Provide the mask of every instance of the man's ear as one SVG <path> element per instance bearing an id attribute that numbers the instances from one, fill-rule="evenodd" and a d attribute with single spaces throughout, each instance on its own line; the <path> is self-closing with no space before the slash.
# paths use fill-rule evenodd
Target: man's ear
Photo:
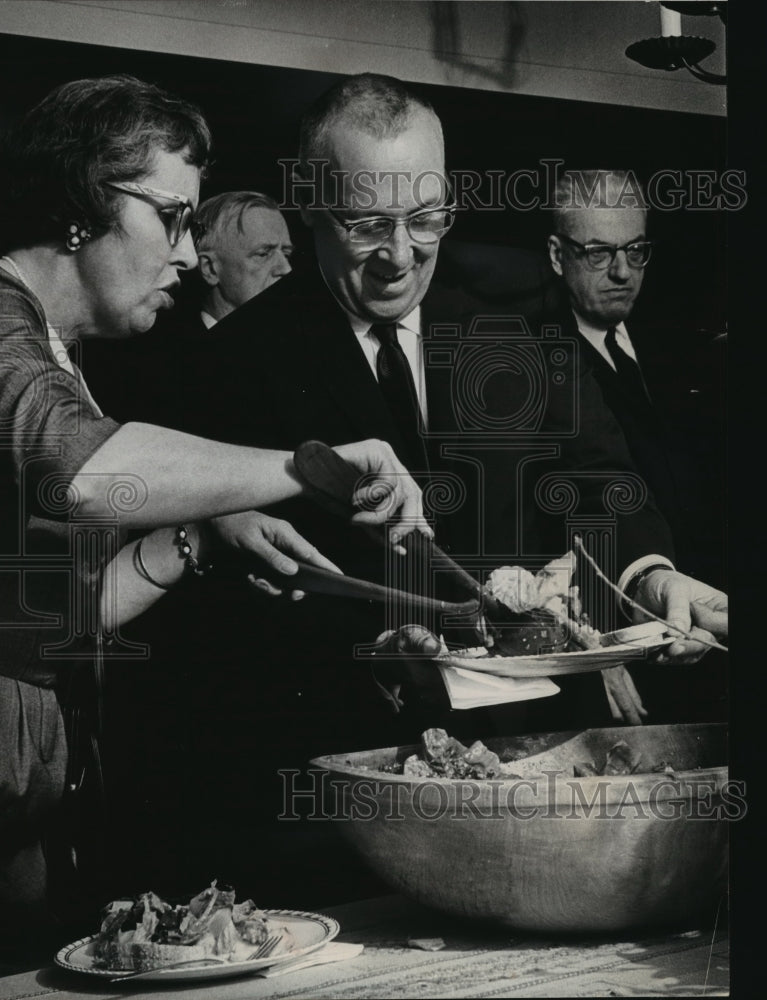
<path id="1" fill-rule="evenodd" d="M 204 251 L 198 255 L 198 266 L 199 272 L 203 280 L 208 286 L 213 287 L 219 284 L 219 279 L 216 266 L 215 255 Z"/>
<path id="2" fill-rule="evenodd" d="M 555 273 L 561 277 L 563 273 L 561 259 L 562 250 L 560 241 L 556 236 L 552 235 L 548 237 L 548 247 L 550 262 Z"/>

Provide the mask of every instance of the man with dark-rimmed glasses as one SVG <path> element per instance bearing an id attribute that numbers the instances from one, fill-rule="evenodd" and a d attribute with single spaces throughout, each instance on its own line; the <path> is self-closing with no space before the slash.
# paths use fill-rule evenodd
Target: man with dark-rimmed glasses
<path id="1" fill-rule="evenodd" d="M 552 268 L 562 280 L 565 306 L 558 318 L 564 332 L 578 338 L 584 359 L 602 390 L 604 400 L 621 427 L 634 462 L 672 528 L 678 563 L 685 571 L 706 578 L 723 575 L 714 549 L 724 515 L 713 499 L 718 490 L 709 477 L 722 463 L 713 457 L 717 446 L 705 437 L 722 417 L 710 412 L 715 405 L 701 386 L 701 359 L 707 344 L 683 339 L 682 331 L 630 321 L 654 247 L 647 235 L 648 214 L 641 189 L 631 184 L 632 175 L 622 170 L 582 170 L 562 173 L 553 194 L 548 252 Z M 653 721 L 674 721 L 681 706 L 673 690 L 674 680 L 665 675 L 652 684 L 653 671 L 647 670 L 643 677 Z"/>
<path id="2" fill-rule="evenodd" d="M 659 353 L 643 330 L 633 324 L 634 339 L 626 328 L 642 286 L 654 244 L 647 237 L 647 213 L 639 188 L 627 195 L 629 175 L 626 171 L 588 170 L 565 172 L 555 188 L 548 248 L 551 266 L 560 277 L 567 306 L 561 321 L 566 331 L 579 339 L 584 357 L 600 387 L 606 402 L 621 426 L 638 469 L 646 479 L 667 518 L 680 533 L 680 502 L 674 469 L 665 446 L 665 434 L 654 398 L 653 355 Z M 670 367 L 667 360 L 678 353 L 667 339 L 661 346 L 660 366 Z"/>
<path id="3" fill-rule="evenodd" d="M 620 201 L 627 175 L 621 172 L 599 171 L 579 172 L 577 184 L 574 173 L 564 174 L 556 188 L 552 218 L 554 231 L 547 241 L 553 270 L 563 278 L 581 336 L 611 370 L 624 378 L 625 385 L 633 390 L 639 383 L 631 380 L 630 369 L 624 362 L 625 357 L 636 367 L 636 354 L 625 326 L 643 282 L 644 270 L 651 257 L 652 243 L 646 237 L 647 210 L 638 204 L 624 206 Z M 590 201 L 585 195 L 586 191 L 592 194 Z"/>

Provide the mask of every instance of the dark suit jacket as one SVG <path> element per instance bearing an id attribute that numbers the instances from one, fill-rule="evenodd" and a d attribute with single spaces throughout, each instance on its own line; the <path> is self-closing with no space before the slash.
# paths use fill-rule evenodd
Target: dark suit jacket
<path id="1" fill-rule="evenodd" d="M 523 319 L 496 303 L 488 305 L 466 288 L 434 281 L 421 305 L 427 378 L 429 475 L 462 494 L 437 518 L 438 538 L 458 556 L 476 559 L 523 556 L 540 562 L 567 549 L 569 529 L 578 518 L 610 518 L 615 529 L 616 571 L 648 552 L 671 554 L 669 532 L 651 500 L 631 513 L 605 511 L 604 496 L 608 476 L 636 475 L 620 430 L 606 408 L 593 378 L 578 362 L 570 344 L 531 334 Z M 345 316 L 315 268 L 287 277 L 224 319 L 197 361 L 198 418 L 188 429 L 236 443 L 291 449 L 311 437 L 333 445 L 366 438 L 382 438 L 399 449 L 399 437 L 374 377 Z M 303 529 L 315 518 L 322 533 L 313 539 L 349 573 L 359 567 L 360 547 L 346 528 L 333 531 L 328 518 L 303 503 L 290 505 Z M 541 488 L 557 473 L 570 475 L 579 497 L 565 512 Z"/>
<path id="2" fill-rule="evenodd" d="M 655 497 L 660 508 L 672 528 L 679 567 L 685 572 L 724 587 L 723 532 L 725 519 L 724 476 L 724 389 L 722 357 L 717 357 L 715 344 L 701 335 L 661 325 L 637 324 L 630 321 L 627 326 L 649 395 L 627 392 L 613 369 L 579 332 L 572 311 L 560 311 L 563 330 L 580 341 L 584 358 L 602 392 L 605 402 L 622 428 L 631 456 Z"/>
<path id="3" fill-rule="evenodd" d="M 679 501 L 674 474 L 666 447 L 664 424 L 660 411 L 653 403 L 649 394 L 627 389 L 614 370 L 594 347 L 579 332 L 574 315 L 570 312 L 564 316 L 565 330 L 580 341 L 585 360 L 599 385 L 607 405 L 620 424 L 637 467 L 645 478 L 665 516 L 677 523 L 679 511 Z M 641 346 L 632 338 L 639 366 L 646 381 L 647 366 Z"/>

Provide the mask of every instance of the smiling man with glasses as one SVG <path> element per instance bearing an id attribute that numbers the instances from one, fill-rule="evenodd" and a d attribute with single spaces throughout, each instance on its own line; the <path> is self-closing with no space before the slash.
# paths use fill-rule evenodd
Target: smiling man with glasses
<path id="1" fill-rule="evenodd" d="M 314 240 L 315 262 L 292 276 L 284 288 L 273 288 L 228 316 L 218 328 L 221 335 L 262 344 L 258 367 L 270 363 L 276 379 L 290 378 L 284 396 L 293 400 L 282 430 L 307 422 L 315 428 L 313 436 L 345 435 L 355 424 L 375 427 L 375 434 L 389 441 L 411 470 L 424 473 L 429 469 L 425 433 L 428 422 L 427 379 L 423 343 L 432 296 L 428 296 L 441 242 L 454 222 L 456 211 L 447 181 L 441 123 L 429 104 L 396 80 L 365 74 L 349 79 L 320 98 L 302 122 L 299 156 L 299 185 L 312 188 L 314 197 L 307 197 L 300 213 Z M 326 430 L 322 419 L 329 408 L 317 404 L 329 392 L 344 403 Z M 288 340 L 290 372 L 274 356 Z M 233 432 L 230 419 L 228 427 L 210 427 L 213 433 Z M 228 400 L 219 413 L 224 420 L 232 407 Z"/>
<path id="2" fill-rule="evenodd" d="M 453 224 L 456 211 L 448 192 L 441 124 L 431 107 L 396 81 L 366 75 L 347 83 L 345 94 L 322 98 L 303 121 L 299 154 L 301 178 L 320 180 L 323 206 L 305 205 L 301 216 L 312 231 L 321 275 L 341 311 L 349 340 L 347 365 L 362 352 L 368 369 L 357 382 L 360 387 L 379 395 L 390 417 L 389 438 L 410 468 L 424 472 L 429 468 L 423 432 L 428 422 L 426 372 L 424 364 L 422 303 L 432 283 L 440 242 Z M 359 128 L 364 114 L 370 120 Z"/>

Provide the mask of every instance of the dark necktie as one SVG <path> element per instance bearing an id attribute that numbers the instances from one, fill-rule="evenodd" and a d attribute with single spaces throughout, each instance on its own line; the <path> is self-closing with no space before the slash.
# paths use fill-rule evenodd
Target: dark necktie
<path id="1" fill-rule="evenodd" d="M 371 331 L 381 344 L 377 356 L 376 367 L 379 386 L 401 437 L 406 453 L 397 456 L 412 471 L 427 471 L 425 444 L 421 433 L 422 423 L 415 385 L 409 363 L 398 340 L 396 323 L 372 325 Z"/>
<path id="2" fill-rule="evenodd" d="M 614 364 L 617 375 L 622 388 L 634 397 L 649 401 L 649 396 L 639 365 L 617 344 L 616 335 L 616 329 L 613 327 L 608 329 L 605 339 L 605 346 Z"/>

